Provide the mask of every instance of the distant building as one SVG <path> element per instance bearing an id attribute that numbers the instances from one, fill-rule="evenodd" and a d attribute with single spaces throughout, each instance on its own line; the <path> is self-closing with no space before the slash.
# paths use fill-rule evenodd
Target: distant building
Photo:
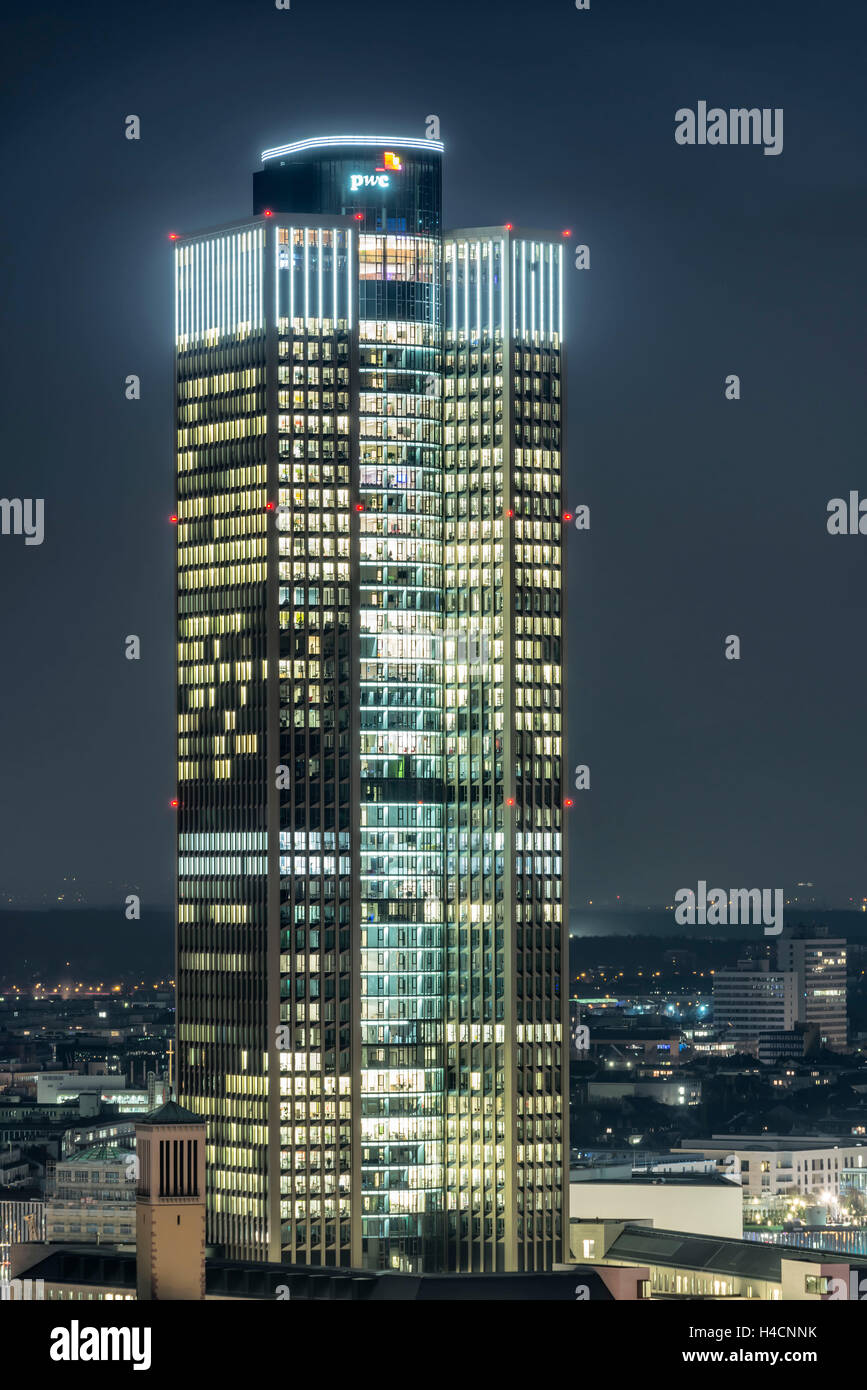
<path id="1" fill-rule="evenodd" d="M 843 1181 L 840 1175 L 846 1170 L 867 1168 L 867 1142 L 855 1141 L 848 1143 L 829 1137 L 778 1136 L 765 1135 L 715 1135 L 709 1139 L 695 1139 L 681 1143 L 681 1150 L 715 1158 L 723 1171 L 740 1175 L 744 1200 L 783 1194 L 794 1188 L 804 1197 L 814 1194 L 837 1200 Z"/>
<path id="2" fill-rule="evenodd" d="M 42 1171 L 39 1164 L 35 1162 L 18 1146 L 10 1146 L 0 1153 L 0 1187 L 11 1187 L 28 1182 L 36 1176 L 40 1176 Z"/>
<path id="3" fill-rule="evenodd" d="M 62 1153 L 63 1158 L 71 1157 L 80 1152 L 98 1146 L 135 1152 L 135 1127 L 140 1118 L 133 1112 L 116 1113 L 103 1111 L 95 1116 L 72 1124 L 63 1132 Z"/>
<path id="4" fill-rule="evenodd" d="M 788 1061 L 800 1061 L 818 1043 L 818 1031 L 815 1027 L 809 1028 L 804 1025 L 798 1025 L 792 1030 L 771 1030 L 760 1032 L 757 1041 L 757 1055 L 760 1063 L 767 1065 Z"/>
<path id="5" fill-rule="evenodd" d="M 825 937 L 814 930 L 801 929 L 804 933 L 781 937 L 777 943 L 777 962 L 779 969 L 793 972 L 796 978 L 796 1021 L 818 1027 L 821 1045 L 835 1051 L 843 1051 L 847 1045 L 847 945 L 845 939 Z"/>
<path id="6" fill-rule="evenodd" d="M 681 1054 L 685 1051 L 680 1027 L 650 1027 L 644 1026 L 630 1027 L 628 1023 L 607 1024 L 592 1022 L 590 1026 L 589 1049 L 591 1057 L 614 1060 L 618 1065 L 638 1061 L 669 1067 L 678 1066 L 683 1059 Z"/>
<path id="7" fill-rule="evenodd" d="M 656 1079 L 615 1078 L 590 1081 L 586 1086 L 587 1100 L 591 1103 L 602 1100 L 647 1099 L 666 1106 L 696 1106 L 701 1104 L 701 1081 L 685 1077 L 681 1071 L 674 1075 Z"/>
<path id="8" fill-rule="evenodd" d="M 36 1074 L 37 1104 L 62 1104 L 69 1101 L 78 1101 L 82 1095 L 94 1095 L 99 1096 L 104 1093 L 122 1091 L 126 1086 L 126 1076 L 118 1074 L 83 1074 L 72 1072 L 49 1072 Z"/>
<path id="9" fill-rule="evenodd" d="M 714 973 L 713 986 L 714 1023 L 725 1038 L 736 1041 L 744 1050 L 757 1051 L 759 1034 L 775 1033 L 793 1030 L 797 1017 L 796 991 L 797 983 L 795 975 L 785 970 L 771 971 L 767 960 L 738 962 L 736 970 L 719 970 Z"/>

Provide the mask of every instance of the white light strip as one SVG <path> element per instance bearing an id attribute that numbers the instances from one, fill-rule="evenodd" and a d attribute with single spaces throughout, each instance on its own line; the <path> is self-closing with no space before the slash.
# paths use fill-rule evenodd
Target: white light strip
<path id="1" fill-rule="evenodd" d="M 348 256 L 347 267 L 348 299 L 348 312 L 347 316 L 348 328 L 351 329 L 353 325 L 353 299 L 354 295 L 353 276 L 353 234 L 352 229 L 348 229 L 347 236 L 348 245 L 347 252 Z"/>
<path id="2" fill-rule="evenodd" d="M 527 326 L 526 280 L 526 242 L 522 240 L 521 245 L 521 338 L 526 340 Z"/>
<path id="3" fill-rule="evenodd" d="M 310 316 L 309 287 L 309 228 L 305 227 L 304 232 L 304 306 L 305 328 L 306 330 L 306 322 Z"/>
<path id="4" fill-rule="evenodd" d="M 293 153 L 322 148 L 342 146 L 347 147 L 378 146 L 420 150 L 432 150 L 439 153 L 444 152 L 444 144 L 440 140 L 397 137 L 391 136 L 349 136 L 314 137 L 262 151 L 262 161 Z"/>
<path id="5" fill-rule="evenodd" d="M 549 322 L 550 326 L 549 330 L 552 340 L 555 331 L 554 324 L 555 324 L 553 279 L 554 271 L 555 250 L 552 245 L 550 253 L 549 264 Z"/>
<path id="6" fill-rule="evenodd" d="M 234 237 L 230 234 L 225 240 L 225 265 L 224 269 L 225 279 L 224 302 L 225 333 L 233 333 L 235 329 L 235 321 L 232 315 L 232 245 Z"/>
<path id="7" fill-rule="evenodd" d="M 470 335 L 469 324 L 469 243 L 464 242 L 464 330 L 468 340 Z"/>
<path id="8" fill-rule="evenodd" d="M 489 304 L 488 308 L 489 336 L 493 339 L 494 333 L 493 285 L 494 247 L 493 241 L 488 241 L 488 294 Z"/>
<path id="9" fill-rule="evenodd" d="M 226 262 L 227 240 L 224 236 L 220 241 L 220 331 L 221 335 L 225 334 L 228 326 L 227 302 L 227 289 Z"/>
<path id="10" fill-rule="evenodd" d="M 432 318 L 433 323 L 437 323 L 438 309 L 437 293 L 438 289 L 438 269 L 443 271 L 443 262 L 440 255 L 435 261 L 432 269 L 431 288 Z M 440 253 L 443 249 L 443 245 L 440 241 Z"/>
<path id="11" fill-rule="evenodd" d="M 558 249 L 559 279 L 559 329 L 560 345 L 562 348 L 563 338 L 563 248 L 561 243 Z"/>
<path id="12" fill-rule="evenodd" d="M 476 278 L 477 282 L 476 291 L 476 330 L 479 337 L 481 337 L 482 326 L 481 321 L 481 299 L 482 245 L 480 241 L 475 242 L 476 252 Z"/>
<path id="13" fill-rule="evenodd" d="M 536 325 L 536 284 L 537 280 L 536 267 L 536 255 L 537 245 L 534 241 L 529 244 L 531 249 L 530 282 L 531 312 L 531 341 L 535 341 Z"/>
<path id="14" fill-rule="evenodd" d="M 501 332 L 504 339 L 506 338 L 505 313 L 505 276 L 506 272 L 505 261 L 505 240 L 500 240 L 500 297 L 501 301 L 500 310 L 500 318 Z"/>
<path id="15" fill-rule="evenodd" d="M 294 240 L 295 228 L 290 225 L 289 232 L 289 251 L 290 255 L 289 264 L 290 288 L 290 328 L 294 328 L 295 306 L 295 275 L 294 254 L 295 244 Z"/>
<path id="16" fill-rule="evenodd" d="M 319 321 L 320 333 L 322 328 L 322 321 L 324 317 L 323 308 L 323 247 L 324 235 L 323 230 L 320 226 L 316 233 L 317 245 L 317 270 L 318 312 L 317 316 Z"/>
<path id="17" fill-rule="evenodd" d="M 336 226 L 332 231 L 332 316 L 333 332 L 337 332 L 338 306 L 338 232 Z"/>
<path id="18" fill-rule="evenodd" d="M 452 243 L 452 256 L 451 260 L 452 272 L 452 290 L 451 301 L 452 305 L 451 314 L 451 330 L 452 336 L 455 340 L 457 336 L 457 276 L 458 260 L 457 243 Z"/>

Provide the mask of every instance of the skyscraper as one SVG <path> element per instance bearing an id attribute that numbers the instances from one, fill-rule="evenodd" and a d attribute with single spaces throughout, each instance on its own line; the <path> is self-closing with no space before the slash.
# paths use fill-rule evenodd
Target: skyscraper
<path id="1" fill-rule="evenodd" d="M 440 142 L 360 136 L 312 139 L 266 151 L 255 181 L 253 219 L 177 239 L 178 613 L 178 1049 L 183 1102 L 207 1120 L 209 1239 L 238 1256 L 409 1269 L 542 1269 L 563 1257 L 568 1130 L 566 944 L 561 845 L 561 517 L 562 243 L 501 227 L 442 235 Z"/>

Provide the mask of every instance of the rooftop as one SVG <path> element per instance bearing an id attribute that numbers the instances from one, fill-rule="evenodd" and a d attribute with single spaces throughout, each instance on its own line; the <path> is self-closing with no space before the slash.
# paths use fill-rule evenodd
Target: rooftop
<path id="1" fill-rule="evenodd" d="M 596 1269 L 577 1266 L 553 1273 L 464 1275 L 454 1274 L 413 1275 L 348 1268 L 328 1268 L 209 1259 L 206 1263 L 206 1297 L 274 1300 L 287 1288 L 291 1299 L 401 1301 L 575 1301 L 576 1278 L 588 1288 L 591 1301 L 613 1301 L 613 1295 Z M 132 1292 L 136 1287 L 136 1253 L 105 1246 L 55 1248 L 20 1273 L 31 1279 L 40 1278 L 50 1284 L 71 1283 L 84 1286 L 118 1288 Z"/>
<path id="2" fill-rule="evenodd" d="M 106 1145 L 96 1145 L 57 1161 L 58 1166 L 70 1166 L 81 1163 L 111 1163 L 116 1164 L 123 1163 L 126 1159 L 134 1157 L 134 1152 L 132 1151 Z"/>
<path id="3" fill-rule="evenodd" d="M 803 1136 L 795 1134 L 787 1136 L 766 1135 L 740 1135 L 736 1134 L 694 1138 L 681 1141 L 681 1152 L 729 1146 L 733 1148 L 770 1152 L 867 1146 L 867 1138 L 847 1135 Z"/>
<path id="4" fill-rule="evenodd" d="M 193 1125 L 202 1126 L 206 1123 L 202 1117 L 184 1108 L 174 1101 L 168 1101 L 155 1111 L 138 1119 L 136 1123 L 157 1126 L 179 1125 L 186 1126 Z"/>
<path id="5" fill-rule="evenodd" d="M 720 1187 L 740 1189 L 740 1182 L 734 1182 L 723 1174 L 697 1172 L 695 1173 L 664 1173 L 654 1174 L 636 1173 L 629 1177 L 607 1177 L 589 1178 L 581 1181 L 582 1188 L 597 1185 L 685 1186 L 690 1187 Z"/>
<path id="6" fill-rule="evenodd" d="M 263 162 L 278 157 L 321 148 L 338 147 L 383 147 L 387 149 L 392 146 L 402 149 L 413 149 L 443 153 L 444 147 L 441 140 L 414 137 L 353 135 L 332 135 L 330 136 L 312 137 L 265 150 L 261 157 Z"/>
<path id="7" fill-rule="evenodd" d="M 693 1235 L 663 1229 L 627 1224 L 605 1254 L 607 1259 L 623 1259 L 643 1265 L 655 1264 L 723 1274 L 746 1276 L 780 1282 L 782 1258 L 820 1264 L 824 1260 L 842 1261 L 840 1254 L 735 1239 Z"/>

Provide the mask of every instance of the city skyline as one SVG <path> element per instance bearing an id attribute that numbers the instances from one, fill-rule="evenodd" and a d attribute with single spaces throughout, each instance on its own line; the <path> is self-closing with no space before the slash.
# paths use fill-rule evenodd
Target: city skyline
<path id="1" fill-rule="evenodd" d="M 220 0 L 127 7 L 46 3 L 4 15 L 6 262 L 0 526 L 3 661 L 0 702 L 0 1305 L 8 1302 L 12 1365 L 98 1361 L 162 1373 L 187 1344 L 201 1381 L 245 1373 L 270 1347 L 294 1369 L 319 1316 L 374 1345 L 400 1303 L 514 1303 L 535 1333 L 535 1304 L 565 1303 L 563 1328 L 592 1321 L 618 1364 L 640 1377 L 646 1364 L 843 1362 L 839 1317 L 818 1304 L 867 1300 L 867 912 L 862 548 L 867 545 L 863 299 L 863 4 L 560 0 L 419 10 L 393 0 Z M 561 1327 L 539 1308 L 540 1349 Z M 490 1371 L 485 1335 L 467 1344 Z"/>

